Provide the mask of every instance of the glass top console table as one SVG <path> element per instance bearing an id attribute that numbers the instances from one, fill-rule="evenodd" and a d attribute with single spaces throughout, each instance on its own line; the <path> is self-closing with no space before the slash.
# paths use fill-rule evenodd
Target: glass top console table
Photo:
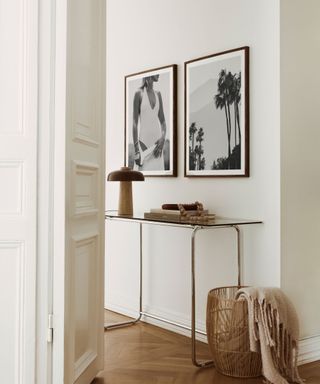
<path id="1" fill-rule="evenodd" d="M 222 228 L 230 228 L 236 231 L 237 259 L 238 274 L 237 285 L 240 286 L 242 273 L 241 268 L 241 248 L 240 243 L 241 239 L 240 232 L 240 226 L 247 225 L 260 224 L 263 222 L 259 220 L 233 219 L 229 218 L 217 217 L 214 220 L 199 222 L 193 220 L 189 221 L 185 220 L 164 218 L 158 219 L 145 218 L 143 213 L 135 213 L 132 215 L 119 215 L 117 211 L 105 211 L 105 219 L 109 221 L 115 220 L 118 221 L 125 221 L 139 224 L 140 248 L 140 258 L 139 263 L 140 267 L 139 280 L 139 306 L 138 317 L 130 321 L 105 325 L 105 330 L 109 330 L 135 324 L 141 320 L 142 316 L 148 317 L 192 331 L 191 332 L 191 355 L 192 363 L 198 367 L 208 367 L 213 365 L 213 361 L 198 361 L 196 354 L 196 333 L 206 335 L 205 332 L 196 329 L 196 305 L 195 262 L 195 247 L 196 233 L 201 230 L 210 230 Z M 190 229 L 190 247 L 191 269 L 191 327 L 184 324 L 180 324 L 167 319 L 156 316 L 143 310 L 143 288 L 142 284 L 143 262 L 143 225 L 156 225 L 172 227 L 185 228 Z"/>

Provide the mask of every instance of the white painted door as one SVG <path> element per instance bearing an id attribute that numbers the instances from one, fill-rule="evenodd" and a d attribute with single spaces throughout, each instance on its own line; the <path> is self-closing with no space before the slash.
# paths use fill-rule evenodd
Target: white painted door
<path id="1" fill-rule="evenodd" d="M 0 307 L 1 311 L 0 322 L 0 382 L 14 384 L 35 384 L 36 300 L 36 285 L 37 177 L 37 89 L 38 85 L 37 68 L 37 52 L 38 0 L 9 0 L 0 0 L 0 178 L 1 182 L 0 195 Z"/>
<path id="2" fill-rule="evenodd" d="M 59 178 L 59 170 L 63 175 L 65 186 L 65 221 L 61 220 L 58 210 L 55 218 L 57 234 L 64 226 L 65 235 L 64 263 L 59 263 L 56 258 L 54 269 L 54 325 L 53 360 L 53 384 L 89 384 L 99 371 L 103 369 L 104 329 L 104 233 L 105 137 L 105 0 L 68 0 L 65 17 L 66 53 L 66 77 L 65 112 L 65 162 L 59 165 L 59 158 L 56 163 L 56 177 Z M 59 79 L 59 61 L 63 60 L 63 46 L 57 47 L 56 74 Z M 63 25 L 57 24 L 57 36 L 63 40 Z M 64 124 L 61 116 L 63 108 L 59 112 L 56 104 L 56 116 L 60 115 L 60 124 Z M 56 82 L 56 99 L 62 91 Z M 63 320 L 60 315 L 62 305 L 64 310 Z M 63 137 L 59 144 L 63 151 Z M 57 18 L 61 17 L 57 8 Z M 63 351 L 61 341 L 64 336 Z M 64 76 L 60 74 L 61 84 Z M 58 1 L 62 7 L 64 2 Z M 62 326 L 64 330 L 63 336 L 61 332 Z M 61 375 L 57 374 L 60 368 Z"/>
<path id="3" fill-rule="evenodd" d="M 66 249 L 65 304 L 65 383 L 88 384 L 103 367 L 104 327 L 103 315 L 104 305 L 103 295 L 104 291 L 104 226 L 105 142 L 105 121 L 104 117 L 105 103 L 104 91 L 105 87 L 105 9 L 103 0 L 69 0 L 67 14 L 67 76 L 66 125 L 67 129 L 66 142 Z"/>

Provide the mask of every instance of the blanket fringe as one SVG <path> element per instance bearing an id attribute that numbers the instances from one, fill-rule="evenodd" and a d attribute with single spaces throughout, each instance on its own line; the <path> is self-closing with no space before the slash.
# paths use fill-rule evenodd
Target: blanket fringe
<path id="1" fill-rule="evenodd" d="M 297 367 L 298 349 L 298 341 L 292 338 L 292 336 L 281 322 L 278 308 L 273 308 L 271 304 L 267 302 L 265 298 L 247 297 L 244 293 L 240 293 L 239 298 L 244 297 L 248 302 L 249 324 L 251 328 L 250 347 L 251 351 L 256 351 L 260 350 L 261 336 L 262 331 L 264 341 L 270 350 L 274 367 L 283 378 L 283 383 L 288 383 L 286 379 L 291 380 L 288 382 L 301 384 L 303 381 L 299 375 Z M 266 378 L 266 383 L 271 383 L 267 378 Z"/>

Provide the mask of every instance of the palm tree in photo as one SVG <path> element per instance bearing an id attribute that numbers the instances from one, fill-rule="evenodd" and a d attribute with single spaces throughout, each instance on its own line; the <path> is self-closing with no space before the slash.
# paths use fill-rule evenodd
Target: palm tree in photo
<path id="1" fill-rule="evenodd" d="M 190 125 L 189 130 L 189 138 L 191 145 L 191 150 L 194 151 L 194 144 L 195 134 L 197 130 L 196 123 L 194 122 Z"/>
<path id="2" fill-rule="evenodd" d="M 235 91 L 234 100 L 234 106 L 235 110 L 236 122 L 238 130 L 239 144 L 241 149 L 241 139 L 240 120 L 239 105 L 241 101 L 241 72 L 239 72 L 238 75 L 235 75 L 234 80 L 234 87 Z"/>
<path id="3" fill-rule="evenodd" d="M 230 92 L 230 102 L 233 106 L 234 116 L 234 125 L 233 129 L 234 133 L 234 145 L 229 162 L 230 168 L 233 169 L 237 169 L 241 168 L 241 135 L 240 124 L 239 109 L 239 105 L 241 101 L 241 71 L 237 74 L 229 74 L 232 76 L 232 80 Z"/>
<path id="4" fill-rule="evenodd" d="M 241 72 L 237 73 L 239 74 L 233 74 L 232 77 L 233 77 L 230 92 L 230 104 L 232 104 L 234 108 L 233 107 L 234 113 L 234 126 L 235 146 L 241 143 L 240 119 L 239 116 L 239 105 L 241 101 L 241 92 L 240 94 L 241 86 Z"/>
<path id="5" fill-rule="evenodd" d="M 225 113 L 227 133 L 228 145 L 228 159 L 231 154 L 231 127 L 230 104 L 231 100 L 230 93 L 232 81 L 232 75 L 229 71 L 229 75 L 225 69 L 222 69 L 219 74 L 218 85 L 218 93 L 214 97 L 216 109 L 224 109 Z"/>
<path id="6" fill-rule="evenodd" d="M 234 146 L 238 145 L 237 144 L 238 139 L 237 136 L 237 116 L 236 107 L 237 89 L 237 76 L 236 74 L 232 74 L 233 78 L 230 93 L 230 102 L 233 106 L 234 116 L 234 122 L 233 126 L 234 134 Z"/>
<path id="7" fill-rule="evenodd" d="M 204 156 L 201 160 L 200 165 L 200 169 L 202 170 L 206 169 L 205 168 L 206 161 Z"/>
<path id="8" fill-rule="evenodd" d="M 212 165 L 211 168 L 213 170 L 218 170 L 225 169 L 227 168 L 227 164 L 228 160 L 226 157 L 220 157 L 215 160 L 214 160 Z"/>
<path id="9" fill-rule="evenodd" d="M 233 75 L 230 71 L 226 74 L 225 83 L 225 89 L 226 97 L 227 109 L 229 121 L 229 130 L 230 138 L 229 136 L 230 142 L 230 151 L 231 149 L 231 140 L 232 128 L 231 115 L 230 106 L 232 105 L 233 101 L 233 88 L 234 80 Z M 230 153 L 228 157 L 230 157 L 231 151 L 230 152 Z"/>
<path id="10" fill-rule="evenodd" d="M 196 157 L 194 144 L 195 138 L 195 134 L 197 131 L 196 123 L 194 122 L 190 125 L 189 130 L 189 169 L 191 170 L 195 170 L 196 168 Z"/>
<path id="11" fill-rule="evenodd" d="M 195 162 L 195 170 L 199 170 L 200 168 L 200 166 L 201 160 L 198 159 L 201 159 L 201 155 L 203 154 L 203 151 L 198 144 L 196 145 L 195 146 L 194 152 L 196 161 Z"/>
<path id="12" fill-rule="evenodd" d="M 204 169 L 205 160 L 202 157 L 202 156 L 204 152 L 202 144 L 203 140 L 204 132 L 202 127 L 200 127 L 198 131 L 198 133 L 196 137 L 196 142 L 199 143 L 196 147 L 197 149 L 196 153 L 197 155 L 197 166 L 198 170 Z"/>

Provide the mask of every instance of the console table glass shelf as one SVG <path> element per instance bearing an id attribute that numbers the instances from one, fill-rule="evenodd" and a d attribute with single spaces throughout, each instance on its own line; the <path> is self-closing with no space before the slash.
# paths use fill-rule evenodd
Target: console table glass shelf
<path id="1" fill-rule="evenodd" d="M 164 219 L 156 218 L 153 219 L 144 217 L 144 213 L 139 212 L 132 215 L 119 215 L 117 211 L 113 210 L 109 210 L 105 212 L 105 219 L 112 219 L 133 221 L 145 223 L 149 222 L 151 223 L 163 225 L 171 225 L 179 227 L 181 226 L 196 227 L 194 226 L 212 227 L 231 226 L 238 225 L 259 224 L 263 222 L 258 220 L 239 219 L 227 218 L 216 216 L 213 220 L 211 219 L 207 221 L 198 221 L 182 219 L 183 220 L 177 219 L 162 218 Z"/>
<path id="2" fill-rule="evenodd" d="M 125 221 L 139 224 L 139 228 L 140 244 L 139 248 L 140 258 L 139 263 L 140 267 L 139 280 L 139 287 L 140 295 L 138 317 L 131 321 L 105 325 L 105 330 L 110 330 L 116 328 L 127 326 L 135 324 L 141 320 L 142 316 L 148 317 L 192 331 L 191 332 L 191 355 L 192 363 L 198 367 L 206 367 L 213 366 L 213 361 L 198 361 L 196 354 L 196 333 L 206 335 L 205 332 L 196 329 L 196 301 L 195 256 L 195 247 L 196 233 L 201 230 L 210 230 L 222 228 L 229 228 L 236 231 L 237 259 L 238 274 L 237 285 L 241 287 L 241 278 L 242 274 L 241 267 L 241 244 L 240 227 L 244 225 L 262 224 L 261 220 L 235 219 L 220 217 L 216 217 L 207 221 L 181 220 L 178 218 L 145 218 L 143 213 L 135 213 L 132 215 L 119 215 L 117 211 L 109 210 L 105 212 L 105 219 L 108 221 Z M 190 248 L 191 270 L 191 326 L 174 322 L 168 319 L 161 318 L 143 310 L 143 289 L 142 284 L 143 262 L 143 225 L 157 225 L 190 229 Z"/>

